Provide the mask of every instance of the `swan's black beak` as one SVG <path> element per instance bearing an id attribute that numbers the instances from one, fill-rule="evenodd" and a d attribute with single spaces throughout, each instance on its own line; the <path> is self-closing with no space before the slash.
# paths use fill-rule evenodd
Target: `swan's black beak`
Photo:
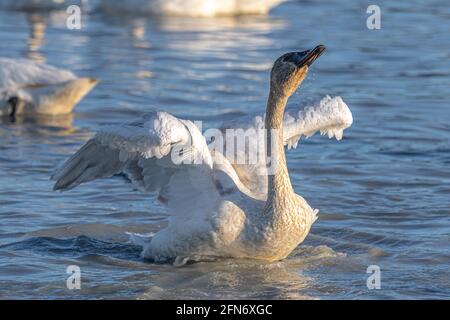
<path id="1" fill-rule="evenodd" d="M 326 47 L 323 45 L 319 45 L 314 48 L 314 49 L 296 53 L 298 56 L 296 63 L 297 67 L 302 67 L 305 65 L 309 66 L 325 51 Z"/>
<path id="2" fill-rule="evenodd" d="M 8 99 L 8 103 L 10 104 L 11 108 L 11 110 L 9 116 L 11 120 L 14 120 L 16 116 L 18 103 L 19 102 L 18 97 L 15 97 L 15 96 Z"/>

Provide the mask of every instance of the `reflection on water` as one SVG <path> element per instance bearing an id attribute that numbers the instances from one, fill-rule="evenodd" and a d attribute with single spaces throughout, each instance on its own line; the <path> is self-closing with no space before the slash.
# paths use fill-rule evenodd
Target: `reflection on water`
<path id="1" fill-rule="evenodd" d="M 53 28 L 66 28 L 67 13 L 64 11 L 53 11 L 49 12 L 39 11 L 31 11 L 23 13 L 29 27 L 28 37 L 26 43 L 26 48 L 24 56 L 29 59 L 33 60 L 38 63 L 45 63 L 45 56 L 40 51 L 41 47 L 45 44 L 45 35 L 48 24 Z M 83 23 L 86 23 L 86 19 L 83 19 Z"/>
<path id="2" fill-rule="evenodd" d="M 6 119 L 0 120 L 0 297 L 85 298 L 291 298 L 448 298 L 450 253 L 448 247 L 450 174 L 448 104 L 448 57 L 445 1 L 433 1 L 433 10 L 423 2 L 413 1 L 407 7 L 382 1 L 384 27 L 376 32 L 366 29 L 365 4 L 289 1 L 265 17 L 235 17 L 213 19 L 112 17 L 93 12 L 83 16 L 83 30 L 71 31 L 64 27 L 64 12 L 40 13 L 0 12 L 0 38 L 6 45 L 1 47 L 0 56 L 15 57 L 22 56 L 74 71 L 77 75 L 98 77 L 103 81 L 77 107 L 73 115 L 55 118 L 19 118 L 13 123 Z M 53 193 L 49 177 L 57 165 L 82 145 L 99 126 L 133 120 L 145 112 L 162 109 L 182 117 L 207 120 L 209 126 L 246 113 L 263 112 L 268 89 L 268 72 L 274 58 L 287 51 L 307 48 L 319 43 L 327 44 L 328 50 L 311 71 L 306 82 L 290 101 L 290 108 L 316 101 L 326 95 L 341 95 L 353 111 L 354 124 L 342 142 L 330 141 L 323 137 L 314 137 L 305 141 L 287 156 L 294 188 L 314 207 L 320 209 L 319 217 L 306 241 L 284 261 L 271 264 L 248 261 L 220 261 L 192 264 L 180 269 L 169 265 L 156 265 L 141 260 L 138 248 L 128 243 L 127 232 L 148 234 L 166 225 L 169 214 L 152 196 L 138 193 L 120 177 L 92 182 L 66 193 Z M 73 263 L 82 268 L 82 290 L 75 292 L 65 289 L 65 268 Z M 382 272 L 382 290 L 369 290 L 366 286 L 366 267 L 372 264 L 380 265 Z M 408 24 L 413 20 L 421 27 L 412 32 Z"/>
<path id="3" fill-rule="evenodd" d="M 74 114 L 66 114 L 68 115 L 50 116 L 41 115 L 37 116 L 20 116 L 13 119 L 6 117 L 0 117 L 0 126 L 4 127 L 4 135 L 10 135 L 10 131 L 5 129 L 7 128 L 11 129 L 12 126 L 22 129 L 23 128 L 27 128 L 35 132 L 47 133 L 53 135 L 61 136 L 68 135 L 74 133 L 75 129 L 73 125 L 74 118 Z M 0 137 L 2 136 L 2 132 L 0 129 Z"/>
<path id="4" fill-rule="evenodd" d="M 39 51 L 44 42 L 45 38 L 46 23 L 46 19 L 44 16 L 37 14 L 27 14 L 27 20 L 30 26 L 30 30 L 29 35 L 27 42 L 28 46 L 26 54 L 26 57 L 33 60 L 37 63 L 45 63 L 45 58 Z"/>

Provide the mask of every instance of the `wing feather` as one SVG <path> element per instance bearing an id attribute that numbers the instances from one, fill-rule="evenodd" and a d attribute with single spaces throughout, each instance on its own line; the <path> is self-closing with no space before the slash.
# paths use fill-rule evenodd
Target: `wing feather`
<path id="1" fill-rule="evenodd" d="M 297 147 L 299 141 L 302 136 L 309 137 L 318 131 L 323 135 L 327 134 L 329 138 L 336 137 L 337 140 L 341 140 L 343 136 L 343 131 L 352 125 L 353 121 L 352 113 L 341 97 L 333 97 L 327 96 L 314 106 L 309 106 L 299 111 L 289 111 L 285 113 L 283 125 L 283 132 L 285 145 L 287 145 L 289 149 Z"/>
<path id="2" fill-rule="evenodd" d="M 309 137 L 319 131 L 322 135 L 327 134 L 329 138 L 336 137 L 337 141 L 341 139 L 346 128 L 350 127 L 353 121 L 352 113 L 340 96 L 332 97 L 326 96 L 318 103 L 312 106 L 308 106 L 300 110 L 286 110 L 283 121 L 283 129 L 284 143 L 289 149 L 297 147 L 299 140 L 303 137 Z M 267 194 L 267 187 L 265 149 L 265 134 L 260 134 L 261 130 L 265 130 L 265 116 L 245 117 L 233 121 L 223 126 L 222 132 L 226 132 L 226 129 L 234 129 L 239 128 L 243 129 L 249 141 L 244 150 L 238 150 L 236 147 L 234 152 L 228 152 L 229 146 L 225 145 L 227 159 L 232 165 L 240 180 L 248 188 L 259 194 Z M 238 155 L 244 153 L 247 159 L 251 158 L 249 154 L 253 150 L 257 150 L 257 161 L 253 163 L 243 164 L 236 161 Z M 229 140 L 224 139 L 225 142 Z"/>
<path id="3" fill-rule="evenodd" d="M 110 126 L 99 132 L 82 147 L 60 168 L 56 171 L 52 177 L 55 181 L 54 190 L 68 190 L 86 182 L 124 172 L 138 188 L 147 191 L 159 191 L 170 181 L 170 177 L 178 170 L 185 170 L 189 167 L 203 166 L 212 170 L 212 161 L 205 141 L 199 130 L 192 122 L 179 119 L 165 112 L 157 112 L 146 116 L 143 121 L 119 126 Z M 176 149 L 182 160 L 179 164 L 174 159 L 172 152 Z M 198 163 L 191 160 L 195 158 Z"/>

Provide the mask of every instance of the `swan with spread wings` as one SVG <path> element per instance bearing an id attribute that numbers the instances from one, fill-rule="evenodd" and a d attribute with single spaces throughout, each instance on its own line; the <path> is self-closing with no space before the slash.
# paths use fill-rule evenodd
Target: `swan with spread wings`
<path id="1" fill-rule="evenodd" d="M 239 121 L 224 125 L 220 131 L 225 132 L 230 128 L 253 129 L 245 148 L 230 152 L 229 139 L 223 139 L 226 152 L 213 147 L 192 121 L 181 119 L 165 112 L 157 112 L 146 115 L 142 120 L 118 126 L 108 127 L 99 132 L 74 154 L 52 177 L 56 181 L 54 190 L 67 190 L 86 182 L 123 173 L 141 190 L 158 194 L 160 199 L 170 208 L 172 215 L 167 227 L 157 232 L 144 247 L 143 256 L 154 261 L 172 261 L 179 266 L 189 261 L 222 257 L 229 258 L 247 258 L 274 261 L 283 259 L 304 240 L 316 218 L 317 210 L 313 210 L 302 197 L 295 193 L 290 180 L 285 157 L 285 145 L 289 148 L 296 147 L 301 136 L 311 136 L 317 131 L 340 140 L 344 129 L 350 127 L 353 121 L 351 112 L 340 97 L 326 97 L 318 104 L 300 111 L 284 112 L 287 101 L 305 78 L 311 65 L 324 51 L 325 47 L 321 45 L 310 50 L 287 53 L 276 60 L 271 71 L 269 96 L 265 115 L 255 117 L 247 123 Z M 255 151 L 265 156 L 250 163 L 248 153 Z M 264 142 L 263 147 L 251 148 L 261 136 Z M 244 153 L 244 157 L 237 156 L 238 152 Z"/>

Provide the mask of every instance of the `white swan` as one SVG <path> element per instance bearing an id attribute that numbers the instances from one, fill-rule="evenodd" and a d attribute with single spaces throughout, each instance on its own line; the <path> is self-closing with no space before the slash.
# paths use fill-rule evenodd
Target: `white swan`
<path id="1" fill-rule="evenodd" d="M 38 64 L 33 61 L 26 59 L 22 59 L 0 58 L 0 116 L 7 116 L 14 117 L 18 115 L 25 114 L 57 115 L 70 113 L 74 107 L 98 82 L 95 78 L 78 78 L 72 72 L 56 68 L 52 66 Z"/>
<path id="2" fill-rule="evenodd" d="M 103 12 L 112 13 L 117 13 L 146 14 L 176 16 L 207 17 L 254 14 L 267 14 L 272 8 L 287 0 L 134 0 L 114 1 L 102 0 L 100 4 L 100 8 Z"/>
<path id="3" fill-rule="evenodd" d="M 182 16 L 197 17 L 231 16 L 240 15 L 262 15 L 266 14 L 274 7 L 288 0 L 123 0 L 119 1 L 103 0 L 2 0 L 0 3 L 0 9 L 31 11 L 60 10 L 65 10 L 71 5 L 75 5 L 82 6 L 84 11 L 98 8 L 105 13 L 120 14 L 127 13 L 131 14 L 148 15 Z"/>
<path id="4" fill-rule="evenodd" d="M 174 213 L 167 227 L 158 232 L 144 248 L 143 256 L 156 261 L 174 260 L 175 264 L 180 265 L 191 259 L 195 260 L 219 257 L 250 258 L 273 261 L 285 258 L 306 236 L 316 218 L 317 211 L 310 208 L 304 199 L 293 192 L 285 160 L 284 145 L 296 146 L 301 136 L 309 136 L 318 131 L 340 139 L 343 130 L 353 123 L 351 112 L 340 97 L 323 99 L 319 105 L 283 116 L 286 103 L 306 76 L 310 65 L 325 50 L 322 45 L 310 50 L 285 54 L 274 63 L 271 74 L 271 84 L 265 119 L 256 116 L 246 127 L 255 129 L 249 135 L 251 145 L 255 146 L 259 132 L 266 133 L 265 128 L 270 128 L 272 133 L 262 137 L 268 148 L 262 148 L 262 153 L 272 156 L 270 168 L 264 155 L 263 161 L 240 163 L 235 156 L 241 151 L 250 157 L 251 147 L 230 152 L 229 140 L 226 144 L 227 151 L 210 150 L 211 146 L 196 125 L 190 121 L 179 119 L 165 112 L 158 112 L 147 115 L 142 121 L 106 128 L 90 140 L 53 175 L 56 190 L 68 190 L 84 182 L 124 172 L 134 184 L 144 191 L 159 191 L 159 199 L 166 203 Z M 225 132 L 231 125 L 223 127 L 221 132 Z M 220 136 L 216 134 L 215 145 Z"/>

